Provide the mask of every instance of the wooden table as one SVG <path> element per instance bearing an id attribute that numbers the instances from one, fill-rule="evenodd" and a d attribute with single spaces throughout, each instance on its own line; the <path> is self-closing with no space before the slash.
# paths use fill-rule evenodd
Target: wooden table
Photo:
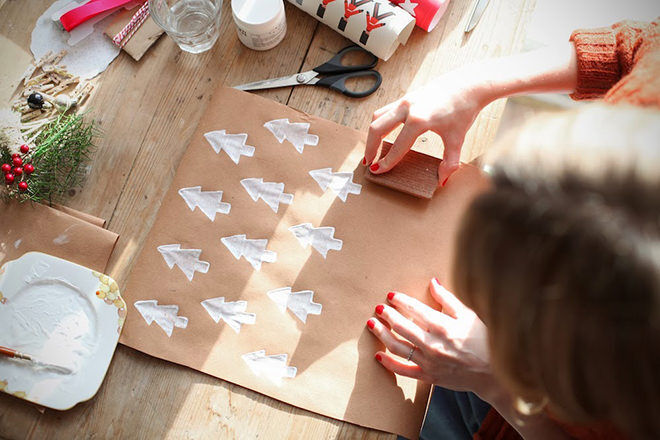
<path id="1" fill-rule="evenodd" d="M 137 64 L 123 52 L 99 77 L 89 107 L 105 133 L 92 160 L 92 170 L 85 187 L 68 201 L 69 206 L 108 219 L 108 228 L 122 235 L 107 272 L 123 286 L 173 177 L 179 161 L 217 85 L 234 85 L 309 69 L 324 61 L 348 43 L 344 38 L 287 3 L 288 34 L 277 48 L 266 52 L 251 51 L 238 42 L 229 7 L 230 0 L 224 0 L 221 37 L 212 50 L 196 56 L 182 52 L 164 35 Z M 373 431 L 310 413 L 210 376 L 148 356 L 120 345 L 97 397 L 66 412 L 48 410 L 41 412 L 34 406 L 0 392 L 0 438 L 251 438 L 394 438 L 389 434 Z M 473 0 L 453 0 L 438 27 L 430 34 L 416 28 L 406 46 L 400 47 L 390 60 L 377 66 L 384 79 L 382 87 L 368 99 L 354 100 L 328 90 L 312 87 L 287 88 L 260 92 L 265 97 L 366 132 L 373 111 L 442 73 L 482 58 L 507 55 L 520 49 L 535 0 L 492 0 L 476 29 L 467 37 L 462 34 Z M 50 4 L 50 0 L 0 0 L 0 35 L 5 38 L 2 45 L 12 44 L 29 51 L 30 33 L 37 18 Z M 504 105 L 502 100 L 486 108 L 469 131 L 462 158 L 467 161 L 479 155 L 493 141 Z M 425 134 L 419 140 L 427 150 L 441 152 L 439 138 Z"/>

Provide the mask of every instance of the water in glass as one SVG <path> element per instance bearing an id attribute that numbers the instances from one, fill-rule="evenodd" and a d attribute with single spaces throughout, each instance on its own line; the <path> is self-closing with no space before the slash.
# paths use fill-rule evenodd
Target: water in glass
<path id="1" fill-rule="evenodd" d="M 201 53 L 211 48 L 218 39 L 222 0 L 156 0 L 156 7 L 159 17 L 155 17 L 164 29 L 176 42 L 182 50 L 192 53 Z"/>

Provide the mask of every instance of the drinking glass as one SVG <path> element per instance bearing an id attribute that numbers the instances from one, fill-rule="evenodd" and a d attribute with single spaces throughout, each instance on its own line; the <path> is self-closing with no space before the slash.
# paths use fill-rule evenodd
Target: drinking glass
<path id="1" fill-rule="evenodd" d="M 192 53 L 200 53 L 210 49 L 219 37 L 219 27 L 223 0 L 148 0 L 150 14 L 154 20 L 178 45 L 184 51 Z"/>

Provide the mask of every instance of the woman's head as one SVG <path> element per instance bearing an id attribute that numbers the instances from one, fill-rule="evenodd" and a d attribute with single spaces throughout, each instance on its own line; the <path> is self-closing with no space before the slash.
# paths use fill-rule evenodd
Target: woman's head
<path id="1" fill-rule="evenodd" d="M 568 421 L 610 420 L 632 435 L 645 436 L 660 434 L 660 232 L 660 112 L 595 105 L 574 111 L 532 120 L 513 137 L 507 137 L 487 160 L 494 187 L 470 204 L 458 239 L 454 278 L 456 292 L 475 309 L 489 327 L 490 345 L 495 371 L 513 393 L 529 401 L 547 400 L 553 410 Z"/>

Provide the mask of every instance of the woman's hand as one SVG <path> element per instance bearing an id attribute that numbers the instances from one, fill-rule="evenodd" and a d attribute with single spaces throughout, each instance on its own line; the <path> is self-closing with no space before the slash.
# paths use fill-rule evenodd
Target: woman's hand
<path id="1" fill-rule="evenodd" d="M 364 165 L 370 165 L 371 173 L 378 174 L 391 170 L 405 155 L 411 148 L 417 137 L 429 130 L 441 136 L 444 143 L 444 156 L 439 168 L 439 182 L 443 187 L 450 175 L 458 168 L 462 145 L 466 134 L 479 112 L 487 103 L 482 96 L 468 72 L 456 71 L 440 77 L 431 85 L 404 96 L 398 100 L 376 111 L 369 129 L 366 147 Z M 397 137 L 389 153 L 373 163 L 382 139 L 403 122 L 404 126 Z"/>
<path id="2" fill-rule="evenodd" d="M 372 173 L 377 174 L 389 171 L 405 156 L 418 136 L 429 130 L 441 135 L 444 143 L 444 156 L 439 168 L 439 183 L 444 186 L 448 178 L 458 167 L 462 145 L 466 134 L 482 108 L 496 99 L 517 94 L 559 92 L 573 92 L 577 85 L 577 58 L 574 43 L 564 43 L 560 46 L 554 46 L 505 58 L 488 60 L 453 71 L 437 78 L 431 85 L 409 94 L 375 112 L 369 130 L 366 146 L 364 164 L 369 165 Z M 382 139 L 401 124 L 405 124 L 389 153 L 374 163 L 377 152 Z"/>
<path id="3" fill-rule="evenodd" d="M 390 292 L 388 296 L 389 305 L 377 305 L 376 310 L 377 319 L 372 318 L 366 323 L 369 328 L 385 345 L 389 352 L 380 351 L 376 353 L 376 358 L 385 368 L 394 373 L 414 378 L 458 391 L 473 391 L 481 396 L 490 392 L 495 384 L 490 367 L 486 327 L 479 319 L 474 312 L 461 303 L 453 294 L 440 285 L 437 279 L 432 279 L 430 286 L 432 296 L 441 305 L 441 311 L 436 310 L 405 294 Z"/>

